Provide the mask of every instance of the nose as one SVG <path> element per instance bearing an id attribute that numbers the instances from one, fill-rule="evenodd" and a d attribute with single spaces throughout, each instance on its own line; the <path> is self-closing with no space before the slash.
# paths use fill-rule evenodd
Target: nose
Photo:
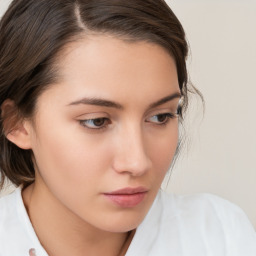
<path id="1" fill-rule="evenodd" d="M 152 166 L 152 162 L 150 158 L 147 153 L 147 144 L 143 135 L 141 128 L 130 127 L 129 129 L 126 129 L 119 134 L 116 139 L 116 150 L 113 162 L 113 168 L 116 172 L 121 173 L 128 173 L 133 176 L 141 176 L 147 172 Z"/>

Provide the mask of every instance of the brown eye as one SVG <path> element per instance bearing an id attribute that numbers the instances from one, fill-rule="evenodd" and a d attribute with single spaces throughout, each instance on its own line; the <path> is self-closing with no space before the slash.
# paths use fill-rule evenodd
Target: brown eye
<path id="1" fill-rule="evenodd" d="M 111 123 L 110 122 L 108 118 L 96 118 L 96 119 L 80 120 L 80 124 L 90 129 L 99 129 L 104 128 L 107 124 Z"/>
<path id="2" fill-rule="evenodd" d="M 99 119 L 94 119 L 93 122 L 94 125 L 98 127 L 104 125 L 105 121 L 105 119 L 103 118 L 97 118 Z"/>
<path id="3" fill-rule="evenodd" d="M 169 120 L 177 117 L 177 115 L 176 114 L 168 113 L 165 113 L 156 115 L 153 116 L 148 119 L 147 118 L 147 122 L 151 122 L 152 123 L 161 125 L 166 124 Z"/>
<path id="4" fill-rule="evenodd" d="M 165 114 L 161 114 L 157 115 L 157 118 L 158 122 L 162 123 L 166 121 L 169 117 Z"/>

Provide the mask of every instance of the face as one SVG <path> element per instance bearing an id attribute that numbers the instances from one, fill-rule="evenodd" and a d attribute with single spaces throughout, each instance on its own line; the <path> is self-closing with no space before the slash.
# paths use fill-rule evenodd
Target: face
<path id="1" fill-rule="evenodd" d="M 164 49 L 157 45 L 144 42 L 128 43 L 112 37 L 102 36 L 94 36 L 90 38 L 74 43 L 65 49 L 59 62 L 59 72 L 60 78 L 58 83 L 50 86 L 38 99 L 31 136 L 31 147 L 34 154 L 36 166 L 36 176 L 35 187 L 59 202 L 60 206 L 87 224 L 102 230 L 117 232 L 123 232 L 136 228 L 144 218 L 153 202 L 165 175 L 168 170 L 176 150 L 178 138 L 178 118 L 176 114 L 180 95 L 176 67 L 173 59 Z"/>

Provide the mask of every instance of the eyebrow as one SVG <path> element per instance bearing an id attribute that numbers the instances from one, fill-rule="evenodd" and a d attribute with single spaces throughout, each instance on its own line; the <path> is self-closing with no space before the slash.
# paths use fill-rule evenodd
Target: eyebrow
<path id="1" fill-rule="evenodd" d="M 83 104 L 88 105 L 92 105 L 106 107 L 120 109 L 124 109 L 124 108 L 121 104 L 108 100 L 97 98 L 82 98 L 82 99 L 72 102 L 69 104 L 67 105 L 70 106 Z M 181 98 L 181 96 L 180 92 L 176 92 L 161 99 L 149 105 L 148 109 L 154 108 L 170 101 L 177 98 Z"/>
<path id="2" fill-rule="evenodd" d="M 89 105 L 93 105 L 107 107 L 121 109 L 123 109 L 123 106 L 119 104 L 112 101 L 102 99 L 98 98 L 83 98 L 77 101 L 72 102 L 69 104 L 67 105 L 78 105 L 82 104 Z"/>
<path id="3" fill-rule="evenodd" d="M 164 104 L 165 103 L 166 103 L 173 100 L 174 99 L 183 97 L 182 96 L 180 92 L 175 92 L 177 93 L 174 93 L 161 99 L 156 102 L 149 105 L 149 109 L 157 107 Z"/>

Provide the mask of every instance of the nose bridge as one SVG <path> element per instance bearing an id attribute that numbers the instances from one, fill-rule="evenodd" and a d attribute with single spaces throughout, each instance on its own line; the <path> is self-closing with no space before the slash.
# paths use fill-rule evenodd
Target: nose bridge
<path id="1" fill-rule="evenodd" d="M 135 176 L 139 176 L 144 174 L 151 166 L 151 161 L 147 153 L 145 139 L 143 135 L 143 131 L 141 125 L 138 123 L 135 124 L 131 122 L 127 122 L 127 124 L 120 130 L 117 138 L 118 142 L 117 150 L 114 161 L 114 169 L 118 172 L 128 172 Z"/>

